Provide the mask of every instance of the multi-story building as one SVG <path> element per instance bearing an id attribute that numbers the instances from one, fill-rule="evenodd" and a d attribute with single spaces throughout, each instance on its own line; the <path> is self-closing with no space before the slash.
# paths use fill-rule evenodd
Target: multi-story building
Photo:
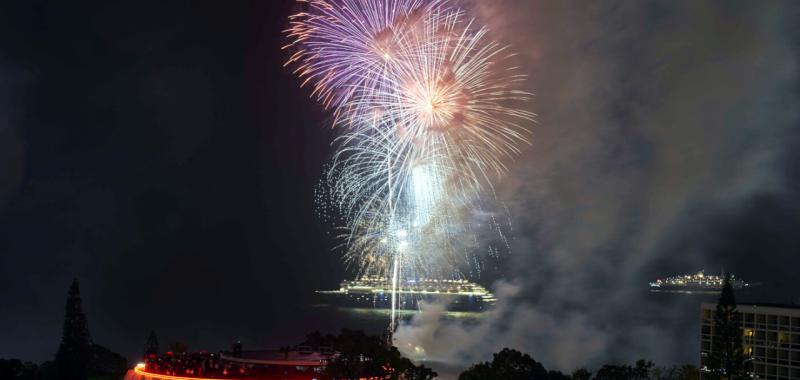
<path id="1" fill-rule="evenodd" d="M 777 305 L 771 304 L 741 304 L 736 308 L 741 314 L 743 351 L 745 355 L 745 368 L 753 378 L 771 380 L 800 380 L 800 306 Z M 709 303 L 703 303 L 701 307 L 701 369 L 707 370 L 713 347 L 712 339 L 713 315 L 717 304 Z"/>

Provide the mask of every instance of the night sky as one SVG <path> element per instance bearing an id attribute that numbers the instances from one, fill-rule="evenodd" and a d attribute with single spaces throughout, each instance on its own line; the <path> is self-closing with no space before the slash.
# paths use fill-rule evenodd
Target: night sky
<path id="1" fill-rule="evenodd" d="M 314 289 L 333 288 L 349 274 L 334 252 L 330 226 L 315 215 L 314 190 L 331 155 L 329 118 L 283 65 L 286 18 L 297 7 L 293 1 L 76 2 L 28 0 L 0 4 L 0 327 L 0 356 L 40 361 L 51 359 L 59 342 L 64 303 L 70 280 L 79 278 L 93 341 L 131 358 L 139 354 L 151 329 L 166 343 L 186 341 L 191 349 L 222 349 L 238 338 L 248 347 L 275 347 L 296 343 L 308 330 L 339 327 L 307 308 Z M 500 264 L 500 311 L 487 318 L 482 327 L 417 323 L 403 330 L 402 338 L 429 342 L 434 335 L 448 345 L 430 349 L 439 359 L 483 360 L 498 347 L 513 346 L 528 351 L 548 366 L 567 370 L 592 363 L 645 356 L 664 363 L 696 361 L 698 299 L 654 299 L 641 288 L 657 276 L 726 269 L 763 285 L 752 301 L 800 302 L 800 144 L 798 66 L 800 8 L 794 2 L 599 2 L 465 1 L 496 37 L 517 49 L 536 99 L 529 108 L 538 114 L 531 145 L 496 185 L 498 203 L 508 205 L 513 223 L 511 248 Z M 496 278 L 475 278 L 489 287 Z"/>
<path id="2" fill-rule="evenodd" d="M 294 3 L 265 1 L 228 3 L 187 1 L 164 4 L 105 2 L 74 4 L 55 1 L 20 1 L 2 5 L 2 47 L 0 51 L 2 180 L 0 187 L 0 323 L 5 327 L 0 334 L 0 356 L 40 360 L 51 357 L 58 345 L 66 290 L 73 277 L 79 278 L 94 340 L 127 355 L 138 353 L 150 329 L 156 329 L 166 341 L 208 342 L 210 349 L 225 348 L 238 336 L 281 334 L 286 322 L 296 334 L 274 344 L 292 343 L 299 338 L 297 316 L 281 312 L 290 305 L 301 304 L 313 289 L 337 286 L 344 272 L 325 237 L 328 229 L 315 217 L 313 188 L 330 153 L 330 133 L 322 116 L 283 66 L 281 30 Z"/>

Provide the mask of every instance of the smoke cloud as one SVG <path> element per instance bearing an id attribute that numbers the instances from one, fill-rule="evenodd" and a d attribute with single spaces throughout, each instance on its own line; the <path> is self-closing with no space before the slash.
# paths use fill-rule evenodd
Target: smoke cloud
<path id="1" fill-rule="evenodd" d="M 464 366 L 488 359 L 503 346 L 526 351 L 548 368 L 569 371 L 579 367 L 646 358 L 663 365 L 699 362 L 699 304 L 706 298 L 648 293 L 646 282 L 656 277 L 707 269 L 710 274 L 728 269 L 750 281 L 765 281 L 763 293 L 749 296 L 760 301 L 787 300 L 788 293 L 800 288 L 786 264 L 795 258 L 800 242 L 785 230 L 800 223 L 797 217 L 799 188 L 794 149 L 798 143 L 797 30 L 791 23 L 799 14 L 794 3 L 618 2 L 593 3 L 504 0 L 471 4 L 481 22 L 489 25 L 496 39 L 510 42 L 529 74 L 530 89 L 537 94 L 533 107 L 538 115 L 531 148 L 514 164 L 512 173 L 497 184 L 498 197 L 508 205 L 513 219 L 512 250 L 506 261 L 505 279 L 494 283 L 499 305 L 477 322 L 455 321 L 444 316 L 441 306 L 431 305 L 395 334 L 401 350 L 429 361 Z M 751 265 L 756 254 L 760 265 Z"/>

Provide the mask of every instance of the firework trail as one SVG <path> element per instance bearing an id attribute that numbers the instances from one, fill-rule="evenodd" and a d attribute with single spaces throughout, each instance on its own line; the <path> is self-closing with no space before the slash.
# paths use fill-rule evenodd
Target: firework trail
<path id="1" fill-rule="evenodd" d="M 313 87 L 312 96 L 334 112 L 334 126 L 341 127 L 342 133 L 334 142 L 337 148 L 328 176 L 330 200 L 344 217 L 343 243 L 346 262 L 357 266 L 362 273 L 382 275 L 392 280 L 392 329 L 394 329 L 397 285 L 400 279 L 439 276 L 459 257 L 452 244 L 469 230 L 464 215 L 477 208 L 482 194 L 492 189 L 492 180 L 506 173 L 506 162 L 518 154 L 521 146 L 527 143 L 528 127 L 534 119 L 533 114 L 514 105 L 530 99 L 530 94 L 518 89 L 524 78 L 510 62 L 512 55 L 506 47 L 488 39 L 487 30 L 468 18 L 465 11 L 450 6 L 448 1 L 394 0 L 301 0 L 308 10 L 290 17 L 290 27 L 286 32 L 291 42 L 286 48 L 295 50 L 286 64 L 295 66 L 294 74 Z"/>

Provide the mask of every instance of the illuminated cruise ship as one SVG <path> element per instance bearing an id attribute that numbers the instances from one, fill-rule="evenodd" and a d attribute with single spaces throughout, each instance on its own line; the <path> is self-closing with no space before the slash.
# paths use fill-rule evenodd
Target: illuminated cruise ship
<path id="1" fill-rule="evenodd" d="M 431 303 L 444 303 L 449 311 L 482 311 L 492 306 L 496 300 L 491 292 L 479 285 L 463 280 L 450 280 L 422 279 L 401 281 L 398 291 L 398 309 L 417 310 L 420 301 Z M 338 290 L 322 291 L 316 291 L 339 306 L 347 307 L 387 309 L 391 307 L 392 284 L 387 278 L 376 276 L 365 276 L 351 281 L 342 281 Z"/>
<path id="2" fill-rule="evenodd" d="M 691 293 L 695 292 L 710 293 L 714 293 L 718 292 L 722 289 L 724 282 L 724 277 L 715 275 L 706 275 L 702 270 L 694 274 L 681 275 L 662 278 L 649 283 L 651 291 L 680 292 Z M 730 283 L 734 289 L 741 289 L 750 287 L 751 285 L 743 280 L 731 275 Z"/>

